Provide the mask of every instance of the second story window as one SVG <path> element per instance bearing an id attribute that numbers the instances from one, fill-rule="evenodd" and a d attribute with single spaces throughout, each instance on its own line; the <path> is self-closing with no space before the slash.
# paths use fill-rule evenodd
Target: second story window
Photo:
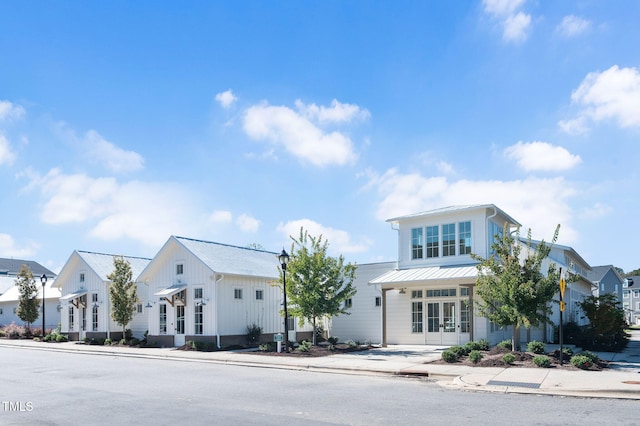
<path id="1" fill-rule="evenodd" d="M 439 226 L 428 226 L 426 229 L 426 236 L 427 258 L 434 258 L 439 256 Z"/>
<path id="2" fill-rule="evenodd" d="M 79 276 L 79 281 L 80 283 L 84 283 L 85 281 L 85 273 L 83 272 L 81 272 Z"/>
<path id="3" fill-rule="evenodd" d="M 176 275 L 181 275 L 183 274 L 184 266 L 182 263 L 178 263 L 180 264 L 176 264 Z"/>
<path id="4" fill-rule="evenodd" d="M 423 259 L 423 228 L 412 228 L 412 259 Z"/>
<path id="5" fill-rule="evenodd" d="M 459 254 L 462 255 L 471 253 L 471 224 L 470 220 L 465 222 L 460 222 L 458 225 Z"/>
<path id="6" fill-rule="evenodd" d="M 455 256 L 456 253 L 455 248 L 455 224 L 446 224 L 442 226 L 443 242 L 443 251 L 442 256 Z"/>

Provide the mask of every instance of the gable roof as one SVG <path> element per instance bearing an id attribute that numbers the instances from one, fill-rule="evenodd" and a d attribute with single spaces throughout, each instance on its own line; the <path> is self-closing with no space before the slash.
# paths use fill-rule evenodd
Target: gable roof
<path id="1" fill-rule="evenodd" d="M 607 274 L 610 270 L 613 271 L 615 276 L 617 276 L 620 282 L 624 282 L 624 277 L 620 276 L 620 275 L 617 271 L 613 265 L 604 265 L 600 266 L 593 266 L 591 270 L 588 273 L 588 277 L 591 281 L 596 282 L 600 282 Z"/>
<path id="2" fill-rule="evenodd" d="M 14 302 L 19 300 L 19 288 L 17 285 L 13 285 L 13 286 L 0 296 L 0 303 L 7 302 Z M 55 281 L 53 280 L 48 280 L 45 287 L 45 299 L 59 299 L 61 295 L 60 288 L 54 287 Z M 42 299 L 42 287 L 39 280 L 36 280 L 38 289 L 37 298 Z"/>
<path id="3" fill-rule="evenodd" d="M 388 219 L 385 221 L 388 222 L 393 223 L 405 220 L 427 216 L 461 212 L 474 210 L 489 209 L 494 209 L 498 213 L 505 217 L 512 224 L 518 226 L 522 225 L 505 212 L 493 204 L 479 204 L 477 205 L 458 205 L 445 207 L 397 217 Z"/>
<path id="4" fill-rule="evenodd" d="M 99 253 L 76 250 L 76 252 L 97 275 L 104 281 L 108 281 L 107 276 L 111 274 L 114 270 L 113 258 L 120 255 Z M 135 280 L 151 260 L 152 259 L 128 256 L 122 256 L 131 266 L 133 279 Z"/>
<path id="5" fill-rule="evenodd" d="M 211 271 L 225 274 L 274 278 L 278 277 L 278 269 L 279 263 L 277 259 L 277 253 L 273 252 L 219 243 L 176 236 L 170 237 L 176 241 L 204 263 Z"/>
<path id="6" fill-rule="evenodd" d="M 0 275 L 14 275 L 14 276 L 18 274 L 23 264 L 27 266 L 30 269 L 34 276 L 40 276 L 45 273 L 47 277 L 51 277 L 57 275 L 47 268 L 38 263 L 34 261 L 18 259 L 8 258 L 0 258 Z"/>

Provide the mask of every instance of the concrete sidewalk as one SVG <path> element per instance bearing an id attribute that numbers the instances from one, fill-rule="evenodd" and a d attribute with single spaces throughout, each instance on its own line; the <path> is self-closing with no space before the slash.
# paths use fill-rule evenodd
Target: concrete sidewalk
<path id="1" fill-rule="evenodd" d="M 107 356 L 122 356 L 155 359 L 167 359 L 185 362 L 207 362 L 256 367 L 352 374 L 418 376 L 437 380 L 440 385 L 448 388 L 507 393 L 522 393 L 590 397 L 640 399 L 640 332 L 636 332 L 627 349 L 621 353 L 598 353 L 601 359 L 611 362 L 611 368 L 599 372 L 533 368 L 474 367 L 455 364 L 435 364 L 445 347 L 429 346 L 392 346 L 385 348 L 375 348 L 367 351 L 312 358 L 250 353 L 246 351 L 229 351 L 207 352 L 183 351 L 170 348 L 135 348 L 112 346 L 98 346 L 79 344 L 75 342 L 49 343 L 20 340 L 0 339 L 0 351 L 3 346 L 19 347 L 28 349 L 84 353 Z"/>

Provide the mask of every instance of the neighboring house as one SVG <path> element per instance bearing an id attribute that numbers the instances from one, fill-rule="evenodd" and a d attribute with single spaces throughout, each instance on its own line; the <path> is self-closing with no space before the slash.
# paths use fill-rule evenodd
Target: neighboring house
<path id="1" fill-rule="evenodd" d="M 97 253 L 76 250 L 71 255 L 60 272 L 56 280 L 56 286 L 61 290 L 61 329 L 63 333 L 67 334 L 70 340 L 81 340 L 85 338 L 110 338 L 114 340 L 122 338 L 122 327 L 114 322 L 111 316 L 111 307 L 109 292 L 110 280 L 106 277 L 114 271 L 114 257 L 119 255 Z M 142 338 L 147 328 L 147 313 L 141 301 L 136 305 L 136 311 L 131 322 L 127 327 L 135 337 Z M 146 258 L 124 256 L 125 260 L 131 265 L 133 281 L 151 260 Z M 147 299 L 147 287 L 137 282 L 137 294 L 140 301 Z"/>
<path id="2" fill-rule="evenodd" d="M 284 322 L 281 314 L 283 295 L 282 290 L 278 284 L 279 268 L 277 253 L 175 236 L 171 236 L 137 279 L 148 286 L 149 296 L 146 304 L 149 308 L 148 331 L 148 342 L 164 346 L 182 346 L 187 340 L 196 341 L 215 342 L 220 348 L 234 344 L 246 343 L 247 327 L 256 324 L 262 328 L 262 341 L 273 341 L 273 335 L 284 331 Z M 305 326 L 301 328 L 295 318 L 289 318 L 289 341 L 311 337 L 311 328 Z"/>
<path id="3" fill-rule="evenodd" d="M 59 303 L 60 293 L 59 289 L 55 287 L 54 274 L 47 280 L 44 290 L 45 300 L 45 330 L 56 329 L 60 322 L 60 307 Z M 0 327 L 14 323 L 19 325 L 23 325 L 23 321 L 18 317 L 17 312 L 19 297 L 19 287 L 14 285 L 0 296 Z M 39 310 L 39 317 L 31 324 L 31 328 L 42 327 L 42 303 Z M 37 298 L 42 302 L 42 289 L 40 277 L 34 277 L 38 288 Z"/>
<path id="4" fill-rule="evenodd" d="M 491 254 L 494 237 L 502 234 L 506 223 L 507 232 L 513 232 L 521 226 L 517 221 L 493 204 L 467 206 L 454 206 L 387 220 L 398 233 L 398 261 L 395 268 L 382 273 L 368 282 L 381 294 L 381 313 L 378 322 L 369 322 L 370 328 L 357 332 L 361 335 L 369 335 L 378 327 L 382 344 L 417 344 L 454 345 L 485 338 L 494 343 L 511 337 L 511 330 L 498 327 L 485 318 L 475 315 L 472 301 L 477 275 L 476 262 L 471 257 L 471 252 L 486 259 Z M 591 282 L 586 279 L 586 271 L 590 270 L 589 265 L 570 247 L 556 245 L 543 267 L 545 271 L 550 261 L 566 269 L 572 267 L 580 276 L 579 281 L 568 286 L 565 296 L 567 307 L 565 317 L 585 321 L 574 303 L 591 293 Z M 523 339 L 552 340 L 554 335 L 552 326 L 532 330 L 522 329 Z M 358 291 L 371 292 L 357 277 Z M 559 318 L 558 304 L 554 303 L 554 321 Z M 356 311 L 360 308 L 354 304 L 352 315 L 357 317 Z M 337 334 L 336 325 L 338 318 L 334 318 L 333 332 Z M 351 336 L 338 336 L 344 340 Z"/>
<path id="5" fill-rule="evenodd" d="M 0 327 L 8 325 L 14 322 L 20 325 L 23 323 L 17 316 L 17 303 L 19 295 L 16 280 L 22 266 L 25 265 L 30 269 L 39 288 L 38 293 L 40 299 L 42 298 L 41 287 L 41 276 L 45 275 L 48 280 L 45 289 L 46 306 L 45 307 L 45 328 L 51 327 L 55 328 L 58 324 L 60 315 L 57 309 L 58 302 L 55 291 L 48 291 L 57 275 L 47 268 L 34 261 L 28 260 L 5 258 L 0 258 Z M 33 327 L 42 326 L 42 319 L 40 316 L 37 321 L 33 323 Z"/>
<path id="6" fill-rule="evenodd" d="M 597 297 L 598 296 L 609 293 L 616 295 L 619 301 L 622 301 L 623 295 L 623 285 L 625 280 L 617 271 L 613 265 L 605 265 L 603 266 L 596 266 L 592 267 L 592 271 L 588 273 L 588 278 L 593 282 L 594 286 L 593 291 L 593 295 Z"/>
<path id="7" fill-rule="evenodd" d="M 34 261 L 8 258 L 0 258 L 0 295 L 4 293 L 15 285 L 15 280 L 22 266 L 25 265 L 30 269 L 36 281 L 40 282 L 40 277 L 44 274 L 49 278 L 55 277 L 55 273 L 45 267 Z"/>
<path id="8" fill-rule="evenodd" d="M 554 262 L 558 268 L 562 268 L 564 277 L 569 277 L 564 272 L 570 272 L 576 276 L 576 280 L 572 282 L 568 282 L 563 299 L 566 303 L 566 307 L 563 316 L 563 324 L 570 322 L 574 322 L 579 325 L 584 325 L 588 324 L 588 319 L 578 305 L 581 302 L 587 297 L 592 295 L 594 286 L 589 276 L 592 272 L 591 266 L 571 247 L 558 244 L 554 244 L 548 257 L 542 265 L 542 271 L 546 271 L 549 266 L 549 262 Z M 558 337 L 555 334 L 557 330 L 552 325 L 548 325 L 544 331 L 544 335 L 541 337 L 539 329 L 532 329 L 528 332 L 531 338 L 524 341 L 536 340 L 552 341 Z M 551 319 L 556 326 L 560 323 L 559 303 L 552 303 L 553 312 Z M 554 300 L 559 300 L 559 295 L 557 294 Z"/>
<path id="9" fill-rule="evenodd" d="M 632 325 L 640 325 L 640 276 L 633 276 L 625 278 L 623 285 L 623 294 L 622 301 L 628 323 Z"/>
<path id="10" fill-rule="evenodd" d="M 381 340 L 382 306 L 382 293 L 377 286 L 368 285 L 369 281 L 395 268 L 397 262 L 384 262 L 380 263 L 358 264 L 353 286 L 359 290 L 351 299 L 344 302 L 350 306 L 349 313 L 332 317 L 331 322 L 330 335 L 344 341 L 349 340 L 379 344 Z"/>

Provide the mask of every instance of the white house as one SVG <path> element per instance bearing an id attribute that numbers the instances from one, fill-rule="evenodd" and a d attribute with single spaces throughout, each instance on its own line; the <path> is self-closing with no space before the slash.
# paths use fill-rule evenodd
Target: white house
<path id="1" fill-rule="evenodd" d="M 0 296 L 0 326 L 5 326 L 14 323 L 21 326 L 24 322 L 18 317 L 17 312 L 19 297 L 19 287 L 15 284 Z M 56 328 L 60 322 L 60 308 L 59 304 L 60 290 L 54 286 L 54 277 L 52 276 L 46 283 L 44 288 L 45 300 L 45 329 L 47 330 Z M 31 324 L 32 328 L 42 327 L 42 304 L 41 304 L 39 317 Z M 38 288 L 37 298 L 42 302 L 42 287 L 39 277 L 35 277 Z"/>
<path id="2" fill-rule="evenodd" d="M 379 286 L 368 285 L 371 280 L 395 268 L 397 263 L 393 262 L 385 262 L 365 264 L 358 264 L 353 285 L 357 289 L 357 293 L 347 302 L 350 307 L 348 315 L 341 315 L 332 317 L 331 322 L 330 335 L 338 338 L 342 341 L 350 340 L 377 344 L 381 343 L 382 293 Z"/>
<path id="3" fill-rule="evenodd" d="M 17 305 L 19 297 L 18 289 L 16 285 L 16 280 L 23 264 L 27 266 L 32 273 L 38 287 L 38 297 L 42 300 L 41 278 L 43 274 L 47 277 L 47 283 L 45 287 L 45 329 L 54 328 L 58 326 L 60 315 L 59 310 L 57 309 L 59 294 L 55 289 L 50 289 L 56 276 L 52 271 L 36 262 L 28 260 L 8 258 L 0 258 L 0 327 L 15 323 L 21 325 L 22 322 L 17 315 Z M 33 323 L 33 327 L 42 327 L 42 318 L 39 316 L 37 321 Z"/>
<path id="4" fill-rule="evenodd" d="M 284 331 L 284 322 L 281 314 L 283 294 L 278 284 L 279 268 L 277 253 L 175 236 L 171 236 L 153 259 L 141 273 L 138 280 L 148 286 L 149 294 L 148 342 L 163 346 L 182 346 L 187 340 L 214 342 L 220 347 L 246 342 L 247 327 L 255 324 L 262 328 L 264 340 L 273 340 L 273 335 Z M 309 327 L 300 328 L 295 318 L 289 318 L 290 341 L 311 336 Z"/>
<path id="5" fill-rule="evenodd" d="M 364 305 L 354 303 L 351 317 L 333 319 L 332 333 L 343 339 L 378 334 L 381 344 L 417 344 L 454 345 L 485 338 L 494 343 L 511 337 L 512 331 L 498 327 L 482 317 L 475 315 L 473 307 L 474 289 L 477 277 L 476 261 L 471 258 L 471 252 L 486 259 L 490 254 L 494 236 L 503 234 L 505 223 L 509 232 L 513 232 L 521 226 L 517 221 L 493 204 L 480 205 L 455 206 L 389 219 L 393 229 L 398 232 L 398 261 L 393 267 L 369 279 L 369 271 L 384 269 L 384 265 L 359 265 L 356 283 L 359 293 L 364 292 L 365 300 L 379 294 L 381 305 L 377 312 L 372 312 Z M 569 268 L 580 275 L 580 281 L 569 285 L 565 295 L 567 306 L 565 317 L 585 322 L 575 303 L 591 293 L 591 283 L 585 278 L 590 266 L 570 247 L 555 245 L 543 269 L 552 261 L 560 267 Z M 524 341 L 535 339 L 548 341 L 554 338 L 554 327 L 542 327 L 534 330 L 522 329 Z M 366 316 L 370 319 L 350 328 L 341 322 Z M 554 310 L 553 320 L 560 319 L 557 304 L 553 304 Z M 366 310 L 366 314 L 357 313 L 361 309 Z M 378 321 L 372 320 L 378 314 Z"/>
<path id="6" fill-rule="evenodd" d="M 85 338 L 110 338 L 114 340 L 122 338 L 122 327 L 114 322 L 111 316 L 111 306 L 109 292 L 110 280 L 106 277 L 114 271 L 114 257 L 119 255 L 97 253 L 76 250 L 71 255 L 60 272 L 56 280 L 56 286 L 61 290 L 61 331 L 68 336 L 70 340 L 81 340 Z M 133 319 L 127 328 L 131 329 L 133 336 L 141 338 L 147 329 L 147 314 L 141 301 L 137 306 Z M 136 257 L 124 256 L 125 260 L 129 262 L 134 280 L 147 265 L 151 259 Z M 139 300 L 147 300 L 147 287 L 137 282 L 137 292 Z"/>
<path id="7" fill-rule="evenodd" d="M 632 325 L 640 325 L 640 290 L 639 286 L 640 280 L 640 276 L 631 276 L 626 278 L 625 279 L 623 285 L 623 306 L 628 323 Z"/>

